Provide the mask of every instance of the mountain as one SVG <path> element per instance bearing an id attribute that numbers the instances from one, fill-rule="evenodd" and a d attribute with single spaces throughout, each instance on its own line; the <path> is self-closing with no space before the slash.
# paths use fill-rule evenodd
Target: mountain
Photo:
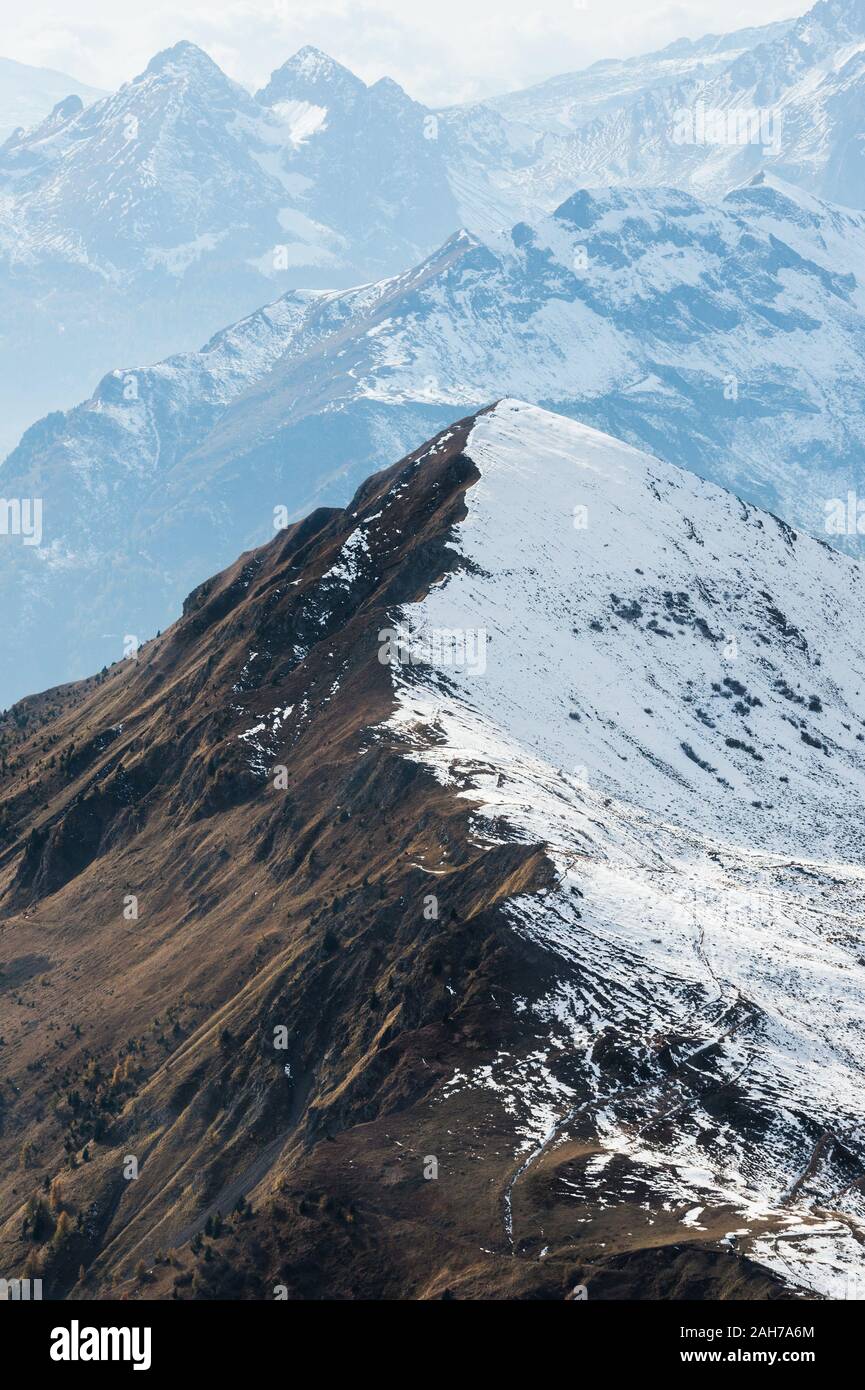
<path id="1" fill-rule="evenodd" d="M 117 359 L 146 361 L 198 345 L 206 336 L 292 285 L 346 286 L 405 268 L 429 252 L 460 224 L 436 144 L 423 133 L 426 112 L 387 79 L 369 87 L 315 50 L 305 49 L 278 70 L 257 100 L 228 78 L 202 50 L 185 41 L 156 56 L 140 76 L 87 110 L 68 102 L 35 128 L 12 136 L 0 150 L 0 372 L 6 448 L 11 447 L 23 428 L 45 410 L 73 402 Z"/>
<path id="2" fill-rule="evenodd" d="M 19 128 L 28 128 L 39 123 L 60 103 L 73 95 L 86 105 L 104 96 L 104 92 L 81 83 L 65 74 L 49 69 L 35 67 L 0 57 L 0 141 L 4 141 Z"/>
<path id="3" fill-rule="evenodd" d="M 256 99 L 236 84 L 198 47 L 185 41 L 157 55 L 139 77 L 86 111 L 72 109 L 62 124 L 54 120 L 11 138 L 3 148 L 0 171 L 25 227 L 13 263 L 25 264 L 47 254 L 105 276 L 165 268 L 179 278 L 191 264 L 257 269 L 267 279 L 290 267 L 326 265 L 331 272 L 359 263 L 391 267 L 395 257 L 416 258 L 421 248 L 414 239 L 423 217 L 432 222 L 427 238 L 453 231 L 453 206 L 437 207 L 437 199 L 447 194 L 446 184 L 436 185 L 437 166 L 423 131 L 424 111 L 387 78 L 369 87 L 316 49 L 304 49 L 275 73 Z M 364 244 L 374 231 L 385 240 L 374 252 Z M 281 232 L 287 266 L 273 254 Z M 351 181 L 338 198 L 335 182 L 340 173 Z"/>
<path id="4" fill-rule="evenodd" d="M 342 505 L 370 470 L 414 448 L 457 414 L 477 408 L 503 390 L 554 407 L 730 488 L 806 530 L 859 554 L 856 508 L 848 515 L 847 494 L 863 490 L 865 335 L 865 214 L 843 212 L 769 178 L 758 179 L 713 207 L 676 190 L 604 190 L 575 194 L 552 217 L 483 239 L 459 233 L 413 271 L 346 292 L 293 292 L 213 339 L 203 350 L 146 369 L 131 365 L 107 375 L 88 402 L 32 426 L 0 471 L 2 497 L 42 501 L 40 545 L 12 535 L 0 539 L 0 593 L 5 611 L 16 615 L 0 697 L 4 703 L 111 663 L 124 653 L 126 638 L 144 639 L 176 619 L 184 594 L 237 554 L 318 505 Z M 844 502 L 844 524 L 835 525 L 835 510 Z"/>
<path id="5" fill-rule="evenodd" d="M 634 102 L 654 88 L 671 86 L 687 81 L 704 80 L 758 46 L 782 38 L 791 28 L 795 21 L 782 21 L 723 35 L 708 34 L 697 40 L 681 39 L 656 52 L 622 60 L 602 60 L 580 71 L 559 75 L 530 87 L 487 100 L 484 104 L 508 119 L 544 132 L 568 134 L 613 110 Z"/>
<path id="6" fill-rule="evenodd" d="M 185 41 L 157 55 L 139 77 L 85 110 L 66 100 L 36 127 L 15 133 L 0 151 L 0 449 L 11 449 L 25 426 L 47 411 L 70 405 L 117 361 L 145 362 L 197 347 L 205 338 L 289 288 L 344 288 L 403 273 L 461 227 L 479 236 L 548 215 L 578 188 L 618 185 L 675 186 L 714 201 L 763 170 L 837 205 L 865 206 L 862 132 L 865 0 L 822 0 L 802 19 L 679 44 L 643 59 L 597 67 L 500 102 L 435 111 L 416 102 L 388 77 L 369 86 L 317 48 L 305 47 L 283 64 L 255 97 L 230 80 L 201 49 Z"/>
<path id="7" fill-rule="evenodd" d="M 363 269 L 367 279 L 411 265 L 457 228 L 459 218 L 432 128 L 428 109 L 409 98 L 397 83 L 386 77 L 369 86 L 318 50 L 306 47 L 273 74 L 268 85 L 258 95 L 258 100 L 278 120 L 302 133 L 291 162 L 320 223 L 337 229 L 348 247 L 351 266 Z"/>
<path id="8" fill-rule="evenodd" d="M 197 238 L 210 236 L 212 250 L 238 229 L 244 218 L 255 225 L 272 214 L 249 126 L 259 117 L 252 99 L 195 46 L 184 42 L 154 58 L 144 73 L 112 95 L 84 110 L 72 108 L 62 122 L 52 119 L 7 141 L 2 152 L 2 173 L 24 219 L 23 235 L 13 251 L 13 264 L 26 264 L 45 257 L 104 276 L 144 269 L 147 252 L 155 263 L 195 260 L 204 248 L 196 246 Z"/>
<path id="9" fill-rule="evenodd" d="M 821 0 L 805 15 L 789 25 L 771 26 L 760 42 L 733 57 L 725 67 L 687 72 L 666 85 L 648 81 L 635 91 L 625 90 L 565 140 L 548 135 L 552 143 L 516 177 L 520 193 L 529 204 L 549 199 L 548 206 L 578 184 L 672 184 L 714 198 L 763 169 L 822 198 L 855 208 L 865 207 L 865 147 L 862 136 L 865 101 L 865 3 L 861 0 Z"/>
<path id="10" fill-rule="evenodd" d="M 449 427 L 398 465 L 365 481 L 345 511 L 320 508 L 191 593 L 175 627 L 102 675 L 22 702 L 0 724 L 2 1129 L 0 1133 L 0 1256 L 4 1269 L 38 1271 L 50 1298 L 571 1298 L 737 1298 L 842 1297 L 862 1279 L 862 836 L 857 813 L 865 787 L 860 621 L 865 575 L 859 564 L 710 484 L 582 424 L 510 399 Z"/>
<path id="11" fill-rule="evenodd" d="M 84 110 L 68 99 L 34 128 L 16 132 L 0 150 L 0 446 L 9 449 L 33 417 L 72 403 L 116 361 L 148 361 L 195 347 L 216 330 L 289 288 L 344 288 L 405 272 L 461 227 L 480 236 L 552 213 L 577 187 L 619 185 L 676 186 L 715 201 L 762 170 L 840 206 L 864 207 L 865 0 L 822 0 L 801 19 L 670 46 L 656 55 L 596 67 L 490 103 L 435 111 L 420 105 L 387 77 L 369 86 L 318 49 L 299 49 L 254 97 L 233 82 L 194 43 L 182 42 L 158 55 L 134 81 Z"/>

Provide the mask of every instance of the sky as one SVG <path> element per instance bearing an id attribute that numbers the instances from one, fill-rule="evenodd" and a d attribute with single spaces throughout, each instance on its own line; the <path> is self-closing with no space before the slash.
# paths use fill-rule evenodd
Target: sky
<path id="1" fill-rule="evenodd" d="M 416 98 L 432 106 L 473 99 L 519 88 L 607 57 L 625 57 L 659 48 L 678 38 L 720 33 L 796 15 L 810 7 L 807 0 L 681 0 L 672 3 L 632 0 L 169 0 L 30 0 L 27 5 L 0 0 L 0 55 L 37 66 L 56 68 L 96 88 L 113 89 L 143 69 L 154 53 L 184 38 L 199 44 L 233 78 L 253 89 L 263 84 L 270 72 L 305 43 L 320 47 L 369 82 L 388 74 Z"/>

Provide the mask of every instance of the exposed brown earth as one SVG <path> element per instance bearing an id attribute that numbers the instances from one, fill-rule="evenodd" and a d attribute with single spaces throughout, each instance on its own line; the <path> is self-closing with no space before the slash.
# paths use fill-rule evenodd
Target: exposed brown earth
<path id="1" fill-rule="evenodd" d="M 512 1116 L 490 1093 L 446 1090 L 448 1079 L 507 1047 L 518 1058 L 537 1046 L 536 1026 L 507 1006 L 514 993 L 531 999 L 549 985 L 555 962 L 515 934 L 499 907 L 508 896 L 543 891 L 553 871 L 541 848 L 511 843 L 480 849 L 469 831 L 469 805 L 406 759 L 383 724 L 393 709 L 391 673 L 378 659 L 378 632 L 458 561 L 446 539 L 477 473 L 463 451 L 470 420 L 365 484 L 346 511 L 318 511 L 194 592 L 174 628 L 101 676 L 21 702 L 0 725 L 0 1274 L 40 1272 L 49 1298 L 567 1298 L 577 1284 L 602 1298 L 783 1298 L 781 1286 L 741 1255 L 718 1249 L 727 1213 L 685 1234 L 676 1212 L 647 1214 L 628 1203 L 578 1215 L 555 1178 L 591 1151 L 591 1133 L 546 1153 L 514 1189 L 514 1251 L 502 1230 L 502 1197 L 519 1161 Z M 370 548 L 349 585 L 325 578 L 360 516 L 369 518 Z M 266 757 L 241 735 L 263 721 Z M 398 482 L 400 500 L 376 523 L 384 494 Z M 274 785 L 275 767 L 287 768 L 287 787 Z M 271 713 L 293 707 L 275 729 Z M 423 1175 L 434 1156 L 439 1178 Z M 434 890 L 439 916 L 425 909 Z"/>

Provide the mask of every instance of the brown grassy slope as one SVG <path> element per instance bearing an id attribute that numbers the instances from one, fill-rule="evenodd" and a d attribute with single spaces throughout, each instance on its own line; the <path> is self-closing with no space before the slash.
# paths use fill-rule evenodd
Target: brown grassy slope
<path id="1" fill-rule="evenodd" d="M 559 1210 L 552 1259 L 513 1258 L 502 1235 L 501 1193 L 514 1167 L 514 1123 L 494 1098 L 475 1091 L 445 1097 L 442 1082 L 507 1046 L 517 1056 L 538 1042 L 502 1001 L 542 990 L 553 964 L 511 932 L 496 904 L 549 882 L 550 867 L 540 851 L 518 844 L 480 850 L 469 833 L 467 809 L 375 729 L 393 708 L 390 671 L 378 662 L 378 635 L 396 604 L 415 600 L 456 561 L 445 542 L 475 471 L 462 452 L 469 421 L 366 484 L 345 512 L 319 511 L 192 593 L 176 626 L 104 676 L 21 702 L 0 727 L 0 1271 L 40 1270 L 49 1296 L 273 1297 L 275 1287 L 294 1297 L 565 1296 L 574 1281 L 605 1278 L 610 1295 L 659 1296 L 705 1286 L 712 1296 L 770 1296 L 778 1290 L 745 1262 L 684 1242 L 675 1221 L 597 1247 Z M 375 518 L 395 482 L 399 498 L 369 526 L 370 552 L 350 586 L 323 580 L 361 516 Z M 257 771 L 245 731 L 291 705 Z M 423 914 L 431 882 L 441 901 L 437 920 Z M 437 1182 L 422 1176 L 428 1154 L 441 1163 Z M 274 787 L 272 764 L 288 768 L 288 788 Z M 433 880 L 416 867 L 422 859 L 448 871 Z M 530 1189 L 523 1207 L 549 1221 Z M 137 920 L 123 916 L 129 894 L 138 898 Z M 288 1048 L 273 1045 L 277 1027 L 287 1029 Z"/>

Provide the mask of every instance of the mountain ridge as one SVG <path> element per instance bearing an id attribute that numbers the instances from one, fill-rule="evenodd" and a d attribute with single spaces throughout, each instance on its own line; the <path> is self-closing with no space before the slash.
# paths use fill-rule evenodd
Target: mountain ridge
<path id="1" fill-rule="evenodd" d="M 28 1263 L 60 1297 L 274 1297 L 480 1297 L 566 1297 L 583 1283 L 592 1297 L 826 1297 L 858 1276 L 861 1151 L 850 1068 L 862 854 L 845 803 L 865 774 L 865 753 L 845 709 L 865 671 L 850 594 L 865 584 L 862 568 L 696 478 L 574 422 L 508 399 L 457 423 L 361 487 L 347 511 L 318 510 L 192 593 L 176 626 L 100 677 L 27 700 L 2 721 L 2 899 L 5 1156 L 30 1137 L 19 1171 L 3 1166 L 0 1243 L 7 1268 Z M 835 827 L 837 857 L 829 864 L 778 853 L 788 822 L 747 794 L 786 777 Z M 517 506 L 524 527 L 490 569 L 487 547 Z M 748 849 L 704 819 L 733 799 Z M 740 650 L 725 653 L 715 608 L 726 585 Z M 604 698 L 579 652 L 588 640 L 619 694 Z M 63 1231 L 39 1194 L 48 1180 L 70 1218 Z M 846 641 L 828 646 L 820 634 L 838 605 Z M 671 817 L 653 792 L 653 777 L 680 793 Z M 546 711 L 529 738 L 520 720 L 528 708 Z M 587 764 L 561 767 L 560 739 Z M 654 715 L 638 712 L 655 670 Z M 814 1010 L 817 981 L 835 1010 Z M 830 927 L 813 909 L 833 898 Z"/>

